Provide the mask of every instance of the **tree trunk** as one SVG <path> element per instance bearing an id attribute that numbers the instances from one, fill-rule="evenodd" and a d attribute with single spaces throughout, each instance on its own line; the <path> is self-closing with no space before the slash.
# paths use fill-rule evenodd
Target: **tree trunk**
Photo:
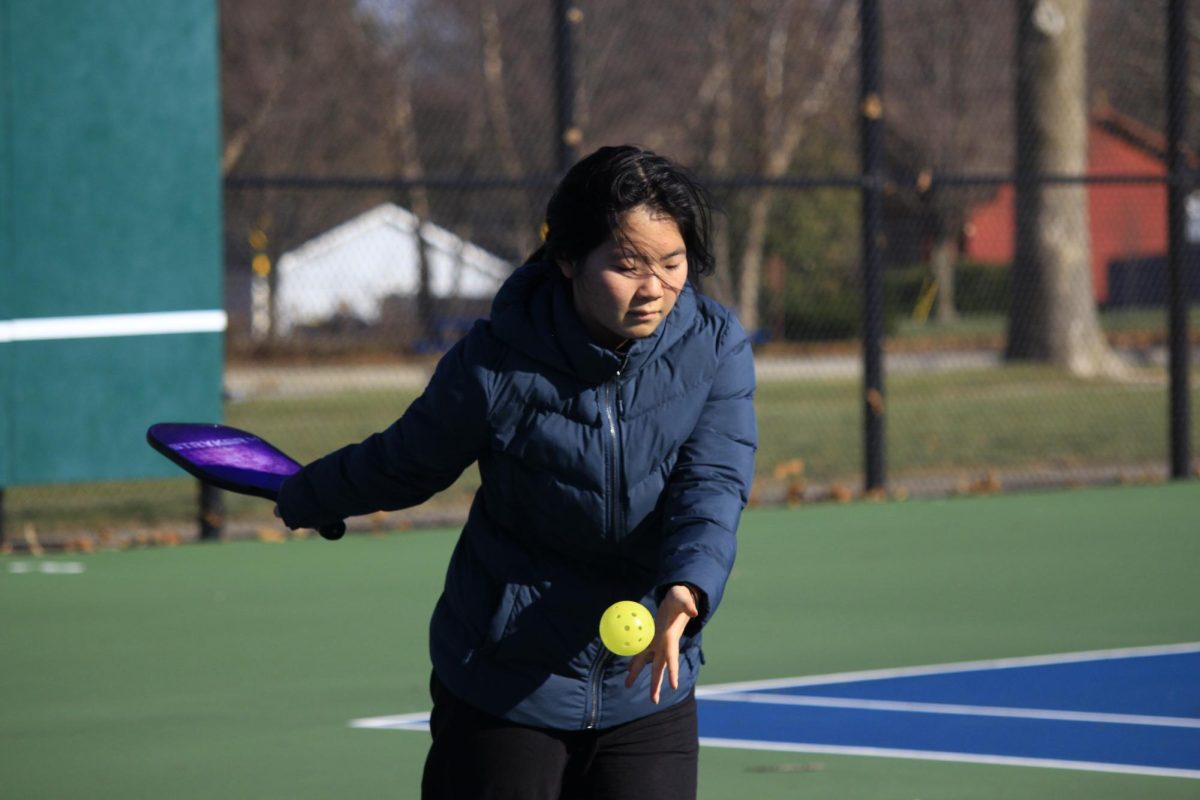
<path id="1" fill-rule="evenodd" d="M 227 137 L 222 149 L 221 162 L 221 177 L 228 176 L 243 156 L 247 146 L 273 112 L 286 82 L 282 75 L 275 75 L 272 79 L 265 99 L 257 108 L 253 116 L 246 123 L 232 131 Z"/>
<path id="2" fill-rule="evenodd" d="M 957 238 L 948 236 L 943 232 L 937 236 L 931 254 L 931 264 L 933 275 L 937 288 L 935 318 L 940 324 L 954 323 L 958 318 L 955 296 L 955 275 L 958 252 Z"/>
<path id="3" fill-rule="evenodd" d="M 483 44 L 484 86 L 488 115 L 504 174 L 516 180 L 525 174 L 525 169 L 512 133 L 513 125 L 505 90 L 506 86 L 503 39 L 498 11 L 493 0 L 483 0 L 480 7 Z M 540 221 L 540 215 L 523 191 L 518 193 L 513 213 L 514 246 L 523 259 L 533 251 L 535 244 L 533 233 Z"/>
<path id="4" fill-rule="evenodd" d="M 397 49 L 396 95 L 391 120 L 392 131 L 398 143 L 395 153 L 401 175 L 405 180 L 414 181 L 409 190 L 409 208 L 417 218 L 414 234 L 416 238 L 418 262 L 418 286 L 416 300 L 417 321 L 421 337 L 429 338 L 433 335 L 434 312 L 429 257 L 426 240 L 422 232 L 423 224 L 431 218 L 431 204 L 427 188 L 421 182 L 425 174 L 419 149 L 412 98 L 412 83 L 410 55 L 405 37 L 407 33 L 402 30 Z"/>
<path id="5" fill-rule="evenodd" d="M 733 28 L 736 19 L 718 30 L 712 38 L 713 64 L 709 74 L 713 87 L 711 109 L 712 142 L 708 158 L 709 168 L 714 175 L 723 176 L 729 174 L 733 147 L 734 94 L 731 40 L 741 32 Z M 720 213 L 713 216 L 712 240 L 715 263 L 714 272 L 705 287 L 713 298 L 724 305 L 732 308 L 734 300 L 731 236 L 729 219 L 726 214 Z"/>
<path id="6" fill-rule="evenodd" d="M 745 232 L 745 243 L 740 264 L 738 286 L 738 317 L 743 327 L 752 334 L 759 330 L 759 309 L 761 278 L 769 216 L 771 209 L 771 189 L 759 187 L 754 193 L 750 206 L 748 223 Z"/>
<path id="7" fill-rule="evenodd" d="M 1016 240 L 1012 279 L 1012 296 L 1006 357 L 1010 360 L 1036 360 L 1058 365 L 1079 376 L 1120 376 L 1126 367 L 1110 349 L 1102 333 L 1093 297 L 1087 189 L 1083 184 L 1052 184 L 1029 179 L 1036 175 L 1079 176 L 1087 172 L 1087 135 L 1085 55 L 1088 0 L 1020 0 L 1018 39 Z"/>
<path id="8" fill-rule="evenodd" d="M 788 46 L 788 29 L 794 4 L 789 2 L 779 9 L 777 27 L 772 29 L 763 61 L 759 64 L 763 111 L 761 176 L 772 179 L 786 175 L 811 118 L 827 106 L 837 80 L 853 53 L 856 30 L 852 24 L 854 7 L 850 2 L 832 6 L 829 13 L 830 26 L 825 30 L 827 46 L 820 74 L 805 96 L 793 100 L 785 111 L 783 82 Z M 773 203 L 773 189 L 761 186 L 752 195 L 740 263 L 738 286 L 738 317 L 745 330 L 753 332 L 759 328 L 759 307 L 766 240 Z"/>

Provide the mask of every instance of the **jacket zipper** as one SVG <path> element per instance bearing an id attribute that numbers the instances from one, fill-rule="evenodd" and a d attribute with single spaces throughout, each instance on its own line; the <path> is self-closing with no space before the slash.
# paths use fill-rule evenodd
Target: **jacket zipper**
<path id="1" fill-rule="evenodd" d="M 610 445 L 608 449 L 609 507 L 609 522 L 607 534 L 610 541 L 616 542 L 620 536 L 619 525 L 619 509 L 620 503 L 618 482 L 619 478 L 619 439 L 613 397 L 615 392 L 613 383 L 606 385 L 606 402 L 605 407 Z"/>
<path id="2" fill-rule="evenodd" d="M 612 378 L 605 386 L 605 410 L 610 441 L 608 469 L 610 493 L 609 500 L 609 537 L 615 543 L 623 536 L 620 496 L 621 498 L 621 446 L 619 428 L 619 419 L 621 410 L 620 380 L 628 361 L 627 356 Z"/>
<path id="3" fill-rule="evenodd" d="M 623 536 L 620 508 L 620 438 L 618 424 L 621 409 L 620 390 L 620 378 L 628 362 L 627 357 L 611 380 L 605 386 L 605 412 L 610 442 L 608 463 L 610 495 L 609 500 L 609 518 L 608 535 L 614 543 Z M 599 656 L 592 666 L 590 676 L 589 707 L 584 729 L 592 730 L 596 727 L 601 705 L 604 670 L 611 653 L 602 647 Z"/>
<path id="4" fill-rule="evenodd" d="M 612 654 L 602 647 L 599 657 L 593 664 L 591 670 L 588 703 L 589 707 L 584 728 L 591 731 L 596 728 L 601 705 L 602 688 L 602 680 L 606 665 Z"/>

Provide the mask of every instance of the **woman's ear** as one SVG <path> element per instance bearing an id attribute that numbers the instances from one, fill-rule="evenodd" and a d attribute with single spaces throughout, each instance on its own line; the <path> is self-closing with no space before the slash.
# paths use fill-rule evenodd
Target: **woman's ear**
<path id="1" fill-rule="evenodd" d="M 575 265 L 569 261 L 564 259 L 556 259 L 556 263 L 559 267 L 560 271 L 565 278 L 570 279 L 574 278 L 576 272 Z"/>

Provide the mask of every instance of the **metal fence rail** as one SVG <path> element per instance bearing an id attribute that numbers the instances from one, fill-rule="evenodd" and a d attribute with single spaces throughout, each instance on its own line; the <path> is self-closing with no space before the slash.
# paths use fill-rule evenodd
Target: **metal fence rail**
<path id="1" fill-rule="evenodd" d="M 722 212 L 714 234 L 719 271 L 700 288 L 736 310 L 757 341 L 761 448 L 755 501 L 796 503 L 861 495 L 975 492 L 1048 485 L 1190 477 L 1196 472 L 1194 320 L 1200 297 L 1200 202 L 1189 217 L 1200 132 L 1190 111 L 1198 72 L 1187 55 L 1197 13 L 1181 0 L 1130 5 L 1110 0 L 1021 0 L 1013 4 L 924 0 L 901 4 L 859 0 L 622 4 L 552 0 L 479 0 L 399 5 L 345 1 L 320 20 L 268 1 L 252 14 L 223 3 L 228 418 L 290 443 L 310 457 L 391 422 L 419 390 L 437 355 L 487 306 L 487 296 L 461 288 L 486 255 L 515 267 L 533 249 L 548 193 L 567 163 L 602 144 L 633 140 L 673 156 L 701 175 Z M 190 486 L 150 484 L 89 489 L 27 486 L 7 493 L 10 531 L 161 525 L 192 504 Z M 316 263 L 308 291 L 335 302 L 326 317 L 283 319 L 281 262 L 334 239 L 362 244 Z M 335 298 L 362 272 L 413 269 L 398 253 L 439 237 L 448 261 L 422 266 L 415 284 L 382 291 L 367 316 Z M 378 525 L 452 516 L 472 487 L 471 475 L 428 510 L 372 520 Z M 397 209 L 377 230 L 355 221 L 389 204 Z M 261 510 L 231 501 L 226 513 L 234 520 L 261 520 Z M 1045 108 L 1076 110 L 1074 119 L 1047 118 Z"/>

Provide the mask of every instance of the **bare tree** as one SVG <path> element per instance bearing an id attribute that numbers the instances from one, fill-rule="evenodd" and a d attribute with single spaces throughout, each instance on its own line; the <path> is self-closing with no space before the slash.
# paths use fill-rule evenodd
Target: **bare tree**
<path id="1" fill-rule="evenodd" d="M 1013 292 L 1006 357 L 1011 360 L 1038 360 L 1056 364 L 1079 376 L 1120 376 L 1126 365 L 1111 351 L 1101 331 L 1094 301 L 1090 268 L 1090 240 L 1086 187 L 1080 184 L 1057 184 L 1018 180 L 1016 210 L 1016 244 L 1013 271 Z M 1087 121 L 1085 91 L 1085 64 L 1088 0 L 1021 0 L 1019 7 L 1017 111 L 1018 175 L 1083 176 L 1087 167 Z"/>
<path id="2" fill-rule="evenodd" d="M 940 176 L 1010 171 L 1013 139 L 1000 133 L 1011 128 L 1012 108 L 1002 100 L 1011 94 L 1011 8 L 1006 4 L 983 4 L 960 0 L 927 0 L 923 3 L 896 4 L 885 18 L 888 45 L 884 53 L 889 102 L 890 154 L 894 171 L 909 179 L 901 184 L 895 201 L 926 222 L 929 241 L 929 258 L 937 293 L 937 320 L 951 322 L 957 317 L 954 285 L 961 237 L 969 210 L 995 190 L 985 187 L 948 186 L 939 181 Z"/>
<path id="3" fill-rule="evenodd" d="M 826 112 L 845 80 L 846 66 L 852 57 L 857 33 L 851 1 L 815 2 L 800 0 L 763 0 L 730 8 L 711 8 L 705 67 L 689 113 L 679 116 L 687 138 L 707 141 L 701 160 L 712 174 L 725 175 L 738 168 L 775 180 L 793 172 L 799 147 L 815 119 Z M 761 286 L 775 195 L 771 187 L 751 189 L 738 216 L 745 218 L 735 234 L 720 217 L 713 236 L 718 257 L 718 272 L 708 284 L 717 298 L 736 308 L 743 325 L 755 331 L 760 323 Z M 736 240 L 738 257 L 731 254 Z"/>
<path id="4" fill-rule="evenodd" d="M 788 174 L 809 122 L 827 107 L 853 53 L 857 37 L 853 3 L 831 3 L 821 24 L 812 26 L 809 19 L 798 20 L 795 0 L 783 0 L 775 6 L 762 8 L 757 20 L 766 34 L 766 45 L 754 69 L 761 103 L 757 174 L 769 179 L 776 179 Z M 767 234 L 774 193 L 770 187 L 761 187 L 752 191 L 738 272 L 737 310 L 743 326 L 752 331 L 759 328 L 760 292 Z M 790 93 L 784 80 L 790 66 L 794 78 Z M 799 63 L 815 64 L 816 74 L 801 70 Z M 799 50 L 800 57 L 790 51 Z"/>
<path id="5" fill-rule="evenodd" d="M 712 174 L 722 176 L 729 175 L 732 159 L 735 97 L 733 75 L 733 41 L 739 34 L 731 22 L 713 27 L 709 38 L 712 55 L 712 62 L 685 126 L 690 130 L 699 130 L 705 117 L 710 121 L 710 143 L 705 159 Z M 730 223 L 727 215 L 722 213 L 714 217 L 713 239 L 715 266 L 713 277 L 709 283 L 710 294 L 719 302 L 731 306 L 734 302 L 731 258 Z M 714 0 L 718 7 L 710 7 L 705 15 L 709 18 L 717 17 L 726 3 Z"/>
<path id="6" fill-rule="evenodd" d="M 484 88 L 488 117 L 501 167 L 507 177 L 515 179 L 525 176 L 527 170 L 513 136 L 513 120 L 506 94 L 504 43 L 499 14 L 494 0 L 480 0 L 480 22 L 482 31 Z M 514 241 L 517 253 L 529 254 L 534 249 L 533 228 L 529 223 L 537 218 L 537 213 L 524 194 L 518 198 L 513 230 Z"/>
<path id="7" fill-rule="evenodd" d="M 414 233 L 417 245 L 418 265 L 418 282 L 416 298 L 416 310 L 419 329 L 427 335 L 432 333 L 434 309 L 431 287 L 431 271 L 428 247 L 422 231 L 424 224 L 432 219 L 432 206 L 428 189 L 423 183 L 426 173 L 420 147 L 413 98 L 412 58 L 408 25 L 404 20 L 399 20 L 389 28 L 390 40 L 387 49 L 393 94 L 390 105 L 391 110 L 385 130 L 386 140 L 392 144 L 391 154 L 395 172 L 408 183 L 408 204 L 417 221 Z"/>
<path id="8" fill-rule="evenodd" d="M 1166 129 L 1165 63 L 1166 39 L 1166 3 L 1140 3 L 1133 12 L 1129 3 L 1118 0 L 1094 0 L 1090 3 L 1088 70 L 1091 95 L 1095 100 L 1106 103 L 1160 131 Z M 1193 96 L 1197 87 L 1193 85 Z"/>
<path id="9" fill-rule="evenodd" d="M 383 123 L 377 99 L 384 91 L 383 70 L 375 48 L 361 46 L 363 21 L 353 0 L 333 0 L 319 5 L 267 0 L 247 4 L 224 1 L 220 10 L 221 79 L 223 148 L 221 166 L 226 175 L 382 173 L 385 151 L 377 133 Z M 382 200 L 380 193 L 364 193 L 352 198 L 321 193 L 302 196 L 277 189 L 229 194 L 225 205 L 227 261 L 231 264 L 249 264 L 251 254 L 245 235 L 267 215 L 271 218 L 269 251 L 275 256 Z"/>

